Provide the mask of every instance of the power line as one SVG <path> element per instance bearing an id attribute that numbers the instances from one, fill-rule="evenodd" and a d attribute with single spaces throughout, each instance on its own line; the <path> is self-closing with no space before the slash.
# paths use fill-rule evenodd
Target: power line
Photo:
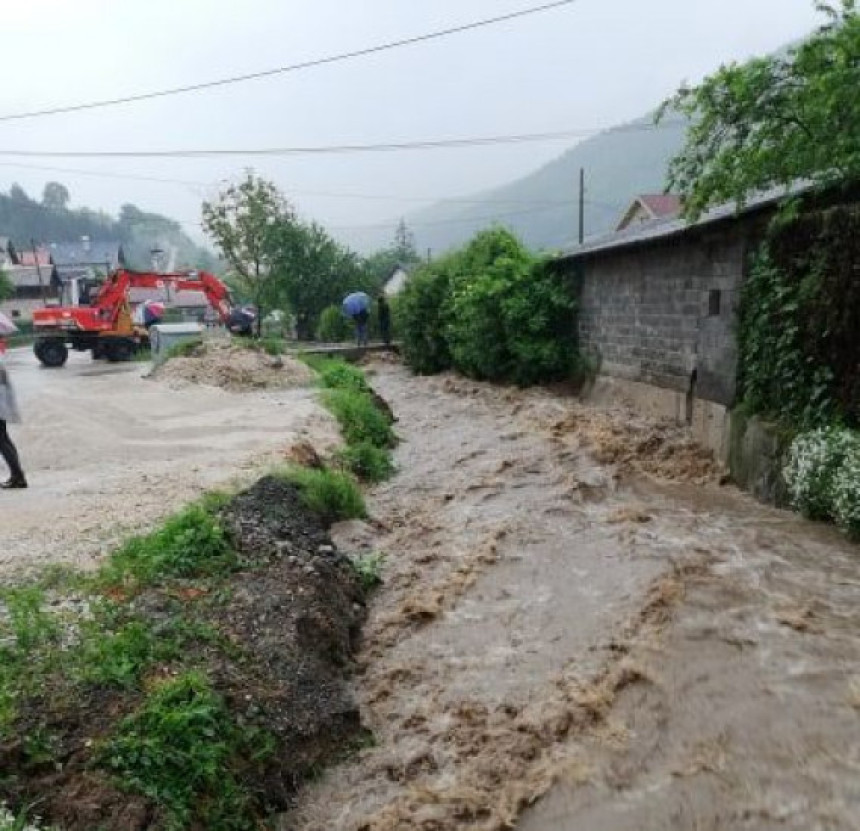
<path id="1" fill-rule="evenodd" d="M 27 119 L 102 108 L 206 90 L 290 73 L 362 57 L 434 40 L 538 14 L 573 4 L 578 0 L 555 0 L 555 1 L 509 13 L 390 42 L 265 70 L 199 83 L 119 97 L 38 110 L 1 115 L 0 122 Z"/>
<path id="2" fill-rule="evenodd" d="M 44 172 L 51 172 L 90 176 L 100 178 L 118 179 L 184 186 L 189 187 L 210 187 L 213 183 L 157 177 L 152 177 L 134 174 L 115 173 L 106 171 L 93 171 L 74 168 L 34 165 L 10 162 L 0 162 L 0 166 Z"/>
<path id="3" fill-rule="evenodd" d="M 278 156 L 397 152 L 401 151 L 480 147 L 529 143 L 588 137 L 603 133 L 651 131 L 676 127 L 686 123 L 680 119 L 653 124 L 641 123 L 609 128 L 583 128 L 552 132 L 425 140 L 381 143 L 303 146 L 267 148 L 197 149 L 107 151 L 60 151 L 0 150 L 0 157 L 53 158 L 171 158 L 183 159 L 244 156 Z"/>
<path id="4" fill-rule="evenodd" d="M 498 213 L 481 216 L 467 216 L 443 220 L 433 220 L 423 221 L 413 219 L 409 228 L 420 229 L 431 226 L 446 225 L 467 225 L 480 222 L 491 222 L 519 216 L 530 215 L 577 204 L 579 199 L 573 199 L 548 204 L 542 207 L 512 212 Z M 329 231 L 345 231 L 374 230 L 394 227 L 394 222 L 351 226 L 326 226 Z M 599 207 L 616 211 L 620 209 L 616 206 L 611 206 L 606 203 L 597 202 L 586 200 L 586 205 Z"/>

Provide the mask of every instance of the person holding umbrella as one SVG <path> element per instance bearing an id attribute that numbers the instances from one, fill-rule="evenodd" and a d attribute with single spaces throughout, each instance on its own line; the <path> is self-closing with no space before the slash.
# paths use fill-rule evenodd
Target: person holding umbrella
<path id="1" fill-rule="evenodd" d="M 356 339 L 358 347 L 366 347 L 368 344 L 368 325 L 371 301 L 368 295 L 363 292 L 355 292 L 348 295 L 344 300 L 342 306 L 343 313 L 354 321 L 356 329 Z"/>
<path id="2" fill-rule="evenodd" d="M 7 423 L 21 421 L 14 392 L 8 373 L 2 362 L 5 357 L 6 346 L 5 337 L 17 331 L 17 327 L 4 315 L 0 312 L 0 454 L 8 466 L 10 473 L 10 478 L 5 482 L 0 484 L 1 489 L 20 489 L 27 488 L 27 481 L 20 464 L 18 452 L 7 431 Z"/>

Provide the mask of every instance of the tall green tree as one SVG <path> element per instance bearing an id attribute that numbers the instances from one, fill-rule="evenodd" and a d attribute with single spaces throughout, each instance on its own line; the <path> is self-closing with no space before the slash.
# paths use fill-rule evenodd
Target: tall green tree
<path id="1" fill-rule="evenodd" d="M 379 291 L 397 266 L 410 266 L 419 264 L 421 260 L 415 244 L 414 235 L 402 217 L 396 226 L 393 240 L 389 246 L 374 253 L 365 258 L 365 266 L 371 276 L 374 290 Z"/>
<path id="2" fill-rule="evenodd" d="M 277 274 L 273 266 L 277 250 L 276 236 L 280 239 L 282 228 L 295 226 L 298 221 L 294 210 L 274 184 L 250 172 L 241 183 L 228 185 L 215 200 L 204 202 L 202 208 L 203 226 L 218 248 L 231 269 L 233 276 L 258 309 L 258 332 L 265 312 L 273 308 Z"/>
<path id="3" fill-rule="evenodd" d="M 663 105 L 657 119 L 678 111 L 692 120 L 683 151 L 670 164 L 668 187 L 682 195 L 687 216 L 694 219 L 711 206 L 732 200 L 742 205 L 753 192 L 806 179 L 823 186 L 860 180 L 860 20 L 854 0 L 842 0 L 841 4 L 815 3 L 827 20 L 812 36 L 786 53 L 725 66 L 696 86 L 682 88 Z"/>
<path id="4" fill-rule="evenodd" d="M 47 182 L 43 191 L 42 201 L 42 205 L 49 210 L 65 210 L 70 200 L 70 194 L 68 188 L 60 182 Z"/>
<path id="5" fill-rule="evenodd" d="M 372 282 L 360 259 L 353 253 L 338 243 L 318 223 L 294 221 L 280 221 L 269 238 L 274 274 L 273 291 L 295 315 L 297 334 L 300 339 L 309 339 L 313 337 L 321 314 L 326 307 L 339 304 L 347 293 L 360 290 L 372 291 Z"/>

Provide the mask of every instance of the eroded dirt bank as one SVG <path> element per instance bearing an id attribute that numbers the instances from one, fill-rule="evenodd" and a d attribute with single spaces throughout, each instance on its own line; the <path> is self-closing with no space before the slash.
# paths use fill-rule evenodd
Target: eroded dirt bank
<path id="1" fill-rule="evenodd" d="M 621 413 L 604 414 L 548 394 L 498 390 L 454 378 L 414 379 L 398 368 L 379 367 L 373 383 L 399 416 L 401 474 L 372 496 L 376 526 L 346 525 L 337 534 L 341 547 L 386 552 L 385 586 L 370 609 L 357 691 L 364 721 L 375 733 L 377 745 L 328 773 L 306 792 L 299 811 L 285 818 L 284 828 L 321 829 L 549 829 L 858 828 L 860 746 L 856 741 L 860 700 L 860 558 L 837 534 L 756 504 L 717 483 L 719 471 L 675 430 L 655 427 Z M 645 474 L 668 476 L 669 484 L 657 484 Z"/>

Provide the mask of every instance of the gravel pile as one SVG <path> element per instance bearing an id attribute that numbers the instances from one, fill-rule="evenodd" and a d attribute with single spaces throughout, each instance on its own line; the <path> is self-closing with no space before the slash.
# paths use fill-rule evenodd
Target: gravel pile
<path id="1" fill-rule="evenodd" d="M 314 373 L 306 364 L 287 356 L 272 356 L 263 351 L 228 342 L 222 343 L 201 343 L 191 354 L 172 358 L 156 368 L 150 377 L 174 385 L 197 384 L 217 387 L 236 392 L 261 389 L 283 389 L 308 385 L 314 380 Z"/>

